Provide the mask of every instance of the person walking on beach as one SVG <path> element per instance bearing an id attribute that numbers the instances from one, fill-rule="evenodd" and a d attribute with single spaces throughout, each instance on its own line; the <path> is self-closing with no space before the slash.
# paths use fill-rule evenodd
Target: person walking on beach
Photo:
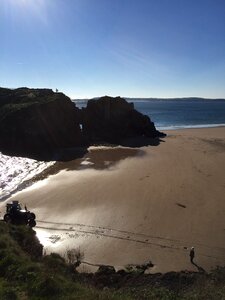
<path id="1" fill-rule="evenodd" d="M 190 260 L 192 264 L 193 262 L 193 260 L 195 256 L 195 252 L 194 247 L 191 247 L 190 254 L 189 253 L 190 256 Z"/>

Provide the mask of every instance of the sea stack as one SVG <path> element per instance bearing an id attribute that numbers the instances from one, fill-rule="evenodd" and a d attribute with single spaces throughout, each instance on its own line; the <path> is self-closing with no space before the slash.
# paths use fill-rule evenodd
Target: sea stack
<path id="1" fill-rule="evenodd" d="M 128 103 L 124 98 L 118 97 L 112 98 L 114 97 L 104 96 L 97 100 L 93 99 L 88 101 L 87 106 L 83 111 L 83 132 L 84 134 L 90 142 L 104 141 L 105 142 L 120 144 L 122 143 L 124 139 L 143 136 L 153 138 L 165 136 L 164 134 L 156 130 L 153 122 L 151 122 L 150 118 L 134 109 L 133 103 Z"/>
<path id="2" fill-rule="evenodd" d="M 134 105 L 119 97 L 114 98 L 106 96 L 98 99 L 89 100 L 86 108 L 78 109 L 71 99 L 62 93 L 54 92 L 50 89 L 31 89 L 27 88 L 9 89 L 0 88 L 0 151 L 10 155 L 34 157 L 39 158 L 45 156 L 52 159 L 56 159 L 55 153 L 69 148 L 82 147 L 87 147 L 93 144 L 109 143 L 118 144 L 123 144 L 124 139 L 130 138 L 143 137 L 153 138 L 165 136 L 164 134 L 156 130 L 155 126 L 148 116 L 142 114 L 134 109 Z"/>

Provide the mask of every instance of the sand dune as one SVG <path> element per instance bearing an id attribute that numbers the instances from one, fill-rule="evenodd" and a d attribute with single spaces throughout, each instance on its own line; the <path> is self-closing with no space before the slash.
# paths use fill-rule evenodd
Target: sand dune
<path id="1" fill-rule="evenodd" d="M 119 268 L 128 264 L 143 263 L 151 259 L 154 265 L 150 272 L 164 272 L 172 270 L 197 270 L 197 265 L 208 271 L 217 265 L 225 265 L 225 133 L 225 127 L 216 128 L 167 131 L 168 136 L 156 147 L 150 146 L 137 149 L 123 148 L 92 147 L 87 155 L 82 159 L 63 164 L 60 172 L 45 179 L 18 193 L 9 200 L 17 199 L 24 203 L 37 214 L 37 233 L 46 247 L 47 251 L 63 252 L 69 248 L 79 248 L 84 252 L 85 260 L 94 264 L 110 264 Z M 189 249 L 192 245 L 196 247 L 196 267 L 189 262 Z M 2 210 L 5 203 L 1 203 L 0 210 Z"/>

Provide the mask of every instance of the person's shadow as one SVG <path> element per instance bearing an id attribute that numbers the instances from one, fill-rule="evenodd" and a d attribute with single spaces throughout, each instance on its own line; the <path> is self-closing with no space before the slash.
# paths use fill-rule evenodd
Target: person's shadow
<path id="1" fill-rule="evenodd" d="M 195 263 L 195 262 L 192 261 L 191 263 L 197 268 L 199 272 L 203 273 L 207 272 L 203 269 L 205 268 L 203 268 Z"/>

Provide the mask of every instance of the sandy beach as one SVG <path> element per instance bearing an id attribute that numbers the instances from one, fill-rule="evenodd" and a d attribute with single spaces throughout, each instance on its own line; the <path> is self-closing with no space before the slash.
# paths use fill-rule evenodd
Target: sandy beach
<path id="1" fill-rule="evenodd" d="M 141 264 L 151 260 L 154 265 L 150 273 L 185 270 L 199 271 L 202 267 L 206 272 L 220 264 L 225 266 L 225 127 L 215 128 L 193 129 L 171 131 L 165 132 L 169 135 L 157 146 L 151 146 L 138 148 L 108 147 L 91 147 L 84 158 L 68 162 L 61 163 L 59 172 L 35 183 L 30 187 L 16 194 L 6 201 L 19 200 L 37 215 L 37 224 L 36 231 L 47 252 L 55 252 L 64 253 L 66 249 L 79 248 L 84 254 L 84 261 L 94 264 L 100 264 L 113 265 L 118 269 L 130 264 Z M 195 247 L 195 265 L 190 263 L 189 252 L 191 246 Z M 80 270 L 89 271 L 90 267 L 84 263 Z M 0 206 L 0 211 L 4 211 L 5 201 Z"/>

